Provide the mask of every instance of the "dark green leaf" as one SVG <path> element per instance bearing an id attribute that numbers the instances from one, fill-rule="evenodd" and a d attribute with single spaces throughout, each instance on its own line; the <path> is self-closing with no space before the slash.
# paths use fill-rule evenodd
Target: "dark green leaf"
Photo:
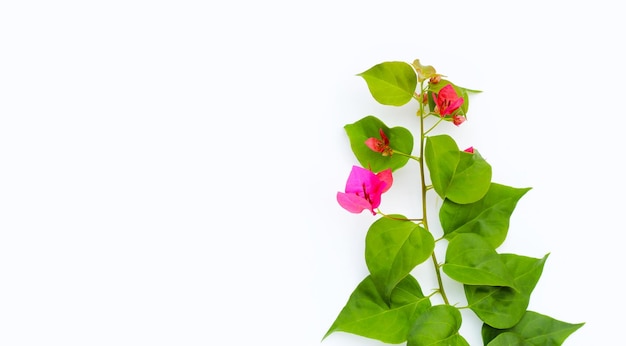
<path id="1" fill-rule="evenodd" d="M 399 283 L 392 293 L 390 306 L 385 302 L 379 294 L 370 276 L 366 277 L 355 290 L 333 324 L 324 337 L 325 338 L 334 332 L 345 332 L 358 335 L 388 343 L 400 343 L 405 342 L 414 321 L 431 306 L 430 300 L 424 296 L 418 283 L 413 277 L 409 275 Z"/>
<path id="2" fill-rule="evenodd" d="M 477 202 L 466 204 L 458 204 L 446 198 L 439 212 L 439 217 L 446 239 L 450 240 L 456 235 L 462 233 L 474 233 L 482 236 L 495 248 L 499 247 L 504 241 L 508 232 L 510 218 L 519 200 L 531 188 L 515 188 L 494 183 L 491 183 L 490 187 L 484 197 Z"/>
<path id="3" fill-rule="evenodd" d="M 511 332 L 517 334 L 530 345 L 537 346 L 556 346 L 560 345 L 574 332 L 584 325 L 584 323 L 573 324 L 557 320 L 551 317 L 531 311 L 527 311 L 519 322 L 514 327 L 506 329 L 497 329 L 485 324 L 482 326 L 482 336 L 484 344 L 487 345 L 499 335 L 504 333 Z"/>
<path id="4" fill-rule="evenodd" d="M 437 305 L 431 307 L 419 316 L 409 334 L 407 342 L 407 346 L 432 346 L 436 345 L 445 346 L 470 346 L 467 342 L 458 332 L 462 323 L 461 315 L 457 308 L 449 305 Z"/>
<path id="5" fill-rule="evenodd" d="M 384 105 L 401 106 L 407 103 L 413 98 L 417 85 L 417 77 L 415 71 L 411 65 L 404 62 L 392 61 L 378 64 L 359 74 L 366 82 L 371 94 L 376 101 Z"/>
<path id="6" fill-rule="evenodd" d="M 394 287 L 418 265 L 430 257 L 434 249 L 434 239 L 430 232 L 410 221 L 406 221 L 406 217 L 402 215 L 389 215 L 390 218 L 384 217 L 373 223 L 369 229 L 366 237 L 365 258 L 368 269 L 382 297 L 388 301 Z"/>
<path id="7" fill-rule="evenodd" d="M 345 125 L 344 128 L 349 138 L 352 150 L 360 164 L 364 167 L 370 169 L 376 173 L 389 168 L 393 171 L 404 166 L 408 162 L 409 158 L 402 155 L 383 156 L 379 153 L 372 150 L 366 146 L 365 141 L 369 138 L 380 138 L 379 130 L 382 129 L 387 136 L 391 147 L 396 150 L 406 154 L 411 154 L 413 149 L 414 141 L 413 137 L 410 131 L 402 127 L 397 127 L 389 128 L 380 120 L 373 116 L 367 116 L 354 123 Z"/>
<path id="8" fill-rule="evenodd" d="M 506 265 L 503 259 L 488 242 L 478 235 L 470 233 L 464 233 L 457 236 L 449 242 L 446 252 L 446 260 L 442 269 L 452 279 L 467 285 L 506 286 L 517 290 L 514 279 Z"/>
<path id="9" fill-rule="evenodd" d="M 535 287 L 541 275 L 546 260 L 548 255 L 540 259 L 510 254 L 501 254 L 500 257 L 504 260 L 505 264 L 512 274 L 518 291 L 508 287 L 464 285 L 465 292 L 469 307 L 473 310 L 480 319 L 492 327 L 502 329 L 511 327 L 518 323 L 524 314 L 528 306 L 531 294 Z"/>

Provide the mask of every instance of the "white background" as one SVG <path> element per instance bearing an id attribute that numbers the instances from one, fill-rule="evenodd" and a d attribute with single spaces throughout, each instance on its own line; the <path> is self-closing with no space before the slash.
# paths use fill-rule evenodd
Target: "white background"
<path id="1" fill-rule="evenodd" d="M 364 233 L 375 218 L 368 214 L 351 215 L 337 205 L 334 194 L 343 188 L 354 159 L 342 127 L 371 113 L 391 126 L 415 126 L 414 103 L 399 108 L 376 105 L 357 74 L 382 61 L 419 59 L 461 86 L 485 91 L 471 99 L 469 120 L 459 128 L 443 126 L 464 147 L 475 146 L 493 167 L 495 182 L 518 187 L 532 187 L 514 212 L 507 242 L 498 250 L 536 257 L 551 253 L 529 308 L 570 323 L 587 322 L 567 340 L 566 345 L 610 344 L 620 337 L 624 307 L 622 277 L 624 260 L 623 230 L 624 87 L 623 19 L 616 1 L 575 2 L 527 1 L 495 5 L 480 1 L 329 1 L 299 2 L 277 1 L 5 1 L 0 4 L 0 345 L 383 345 L 378 342 L 339 332 L 320 340 L 366 272 L 363 256 Z M 418 216 L 416 165 L 397 172 L 395 188 L 383 196 L 383 211 Z M 467 312 L 461 332 L 472 345 L 480 345 L 479 322 Z M 427 292 L 433 276 L 429 262 L 415 270 Z M 462 293 L 449 281 L 451 300 L 463 303 Z"/>

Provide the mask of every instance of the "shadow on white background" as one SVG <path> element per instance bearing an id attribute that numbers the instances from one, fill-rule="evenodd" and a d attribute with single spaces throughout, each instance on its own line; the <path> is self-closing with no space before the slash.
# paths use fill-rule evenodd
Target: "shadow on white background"
<path id="1" fill-rule="evenodd" d="M 366 271 L 363 254 L 365 232 L 375 218 L 367 214 L 351 215 L 336 205 L 335 194 L 344 187 L 351 165 L 356 163 L 342 127 L 371 113 L 392 126 L 415 126 L 412 106 L 388 108 L 375 103 L 357 74 L 382 61 L 420 59 L 462 86 L 485 91 L 471 99 L 469 120 L 459 128 L 445 127 L 462 146 L 475 146 L 494 168 L 494 181 L 511 186 L 534 188 L 519 201 L 502 251 L 537 257 L 551 253 L 528 308 L 571 323 L 586 322 L 585 326 L 568 338 L 566 345 L 588 345 L 611 340 L 621 324 L 607 310 L 621 312 L 622 217 L 623 99 L 624 57 L 619 44 L 624 27 L 615 4 L 600 0 L 591 7 L 571 3 L 566 9 L 544 2 L 488 6 L 459 2 L 390 2 L 232 3 L 120 1 L 87 4 L 75 1 L 2 3 L 0 14 L 0 345 L 377 345 L 381 343 L 338 332 L 320 341 Z M 418 213 L 415 166 L 398 172 L 396 190 L 382 197 L 385 212 Z M 479 322 L 468 312 L 461 333 L 473 345 L 480 345 Z M 415 269 L 426 287 L 433 278 L 429 262 Z M 464 301 L 460 289 L 450 288 L 451 294 Z"/>

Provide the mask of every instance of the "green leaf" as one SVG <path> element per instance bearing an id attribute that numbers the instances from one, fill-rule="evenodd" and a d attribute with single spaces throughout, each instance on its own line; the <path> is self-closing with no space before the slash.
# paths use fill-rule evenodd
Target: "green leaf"
<path id="1" fill-rule="evenodd" d="M 529 303 L 531 294 L 535 287 L 542 273 L 544 265 L 548 255 L 540 259 L 510 254 L 500 254 L 501 257 L 511 272 L 518 290 L 516 291 L 509 287 L 480 286 L 468 285 L 464 286 L 466 298 L 469 306 L 483 322 L 495 328 L 503 329 L 512 327 L 520 320 L 525 313 Z"/>
<path id="2" fill-rule="evenodd" d="M 370 275 L 366 277 L 357 287 L 324 337 L 325 338 L 334 332 L 345 332 L 354 334 L 388 343 L 400 343 L 405 342 L 414 321 L 431 306 L 430 300 L 424 296 L 418 282 L 410 275 L 399 283 L 392 293 L 390 306 L 385 302 L 379 294 Z"/>
<path id="3" fill-rule="evenodd" d="M 362 77 L 366 82 L 371 94 L 376 101 L 384 105 L 401 106 L 409 102 L 414 95 L 417 85 L 417 77 L 415 71 L 411 65 L 404 62 L 392 61 L 378 64 L 363 72 L 356 75 Z"/>
<path id="4" fill-rule="evenodd" d="M 445 198 L 448 187 L 454 176 L 455 171 L 460 159 L 460 151 L 454 139 L 448 135 L 439 135 L 435 136 L 429 136 L 426 140 L 424 158 L 430 173 L 430 178 L 434 189 L 440 197 Z"/>
<path id="5" fill-rule="evenodd" d="M 484 197 L 477 202 L 466 204 L 459 204 L 454 202 L 449 199 L 445 200 L 439 212 L 439 218 L 446 239 L 450 240 L 460 233 L 474 233 L 482 236 L 495 248 L 499 247 L 504 241 L 508 232 L 510 218 L 519 200 L 531 188 L 515 188 L 494 183 L 491 183 L 490 187 Z"/>
<path id="6" fill-rule="evenodd" d="M 380 119 L 370 115 L 363 118 L 352 124 L 345 125 L 344 128 L 349 138 L 352 150 L 360 164 L 364 167 L 368 168 L 375 172 L 379 172 L 389 168 L 393 171 L 404 166 L 408 162 L 409 158 L 403 155 L 382 156 L 381 153 L 376 152 L 367 147 L 365 143 L 367 139 L 372 137 L 380 139 L 379 129 L 382 129 L 387 136 L 391 147 L 396 150 L 406 154 L 411 154 L 413 149 L 414 141 L 413 137 L 410 131 L 402 127 L 396 127 L 390 128 L 383 123 Z"/>
<path id="7" fill-rule="evenodd" d="M 461 151 L 459 163 L 456 168 L 454 176 L 447 189 L 446 198 L 461 204 L 473 203 L 483 198 L 489 189 L 491 183 L 492 171 L 491 167 L 482 157 L 479 152 L 475 149 L 473 153 Z"/>
<path id="8" fill-rule="evenodd" d="M 454 87 L 456 86 L 451 82 L 450 81 L 445 79 L 441 79 L 438 83 L 429 83 L 428 86 L 428 91 L 433 93 L 437 93 L 438 94 L 441 89 L 450 84 Z M 455 92 L 456 90 L 458 95 L 458 91 L 455 89 Z"/>
<path id="9" fill-rule="evenodd" d="M 490 342 L 487 346 L 533 346 L 533 345 L 525 341 L 522 336 L 518 334 L 510 332 L 506 332 L 499 335 Z"/>
<path id="10" fill-rule="evenodd" d="M 445 346 L 470 346 L 467 342 L 458 332 L 462 323 L 461 315 L 457 308 L 449 305 L 437 305 L 431 307 L 419 316 L 409 334 L 407 342 L 407 346 L 432 346 L 436 345 Z"/>
<path id="11" fill-rule="evenodd" d="M 447 198 L 454 202 L 461 204 L 473 203 L 483 198 L 489 189 L 491 182 L 492 168 L 476 150 L 472 153 L 460 151 L 455 141 L 448 135 L 441 135 L 431 136 L 426 139 L 424 158 L 428 167 L 433 187 L 441 198 Z"/>
<path id="12" fill-rule="evenodd" d="M 518 335 L 529 344 L 535 346 L 547 346 L 545 345 L 556 346 L 561 345 L 570 335 L 584 325 L 584 323 L 573 324 L 557 320 L 551 317 L 531 311 L 527 311 L 519 322 L 514 327 L 506 329 L 497 329 L 485 324 L 482 326 L 482 337 L 485 345 L 491 345 L 491 341 L 501 334 L 511 332 Z"/>
<path id="13" fill-rule="evenodd" d="M 388 302 L 394 287 L 418 265 L 430 257 L 434 249 L 434 239 L 430 232 L 410 221 L 407 221 L 404 215 L 389 215 L 390 218 L 386 217 L 381 218 L 371 225 L 366 236 L 365 259 L 372 278 L 384 300 Z"/>
<path id="14" fill-rule="evenodd" d="M 457 236 L 449 242 L 446 252 L 446 261 L 442 268 L 445 273 L 452 279 L 467 285 L 506 286 L 517 290 L 514 279 L 506 265 L 503 259 L 488 242 L 478 235 L 470 233 L 464 233 Z"/>

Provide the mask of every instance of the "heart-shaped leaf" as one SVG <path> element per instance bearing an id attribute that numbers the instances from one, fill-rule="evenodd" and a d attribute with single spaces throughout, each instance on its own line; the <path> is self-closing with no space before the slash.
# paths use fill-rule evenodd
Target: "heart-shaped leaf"
<path id="1" fill-rule="evenodd" d="M 448 187 L 454 176 L 456 168 L 460 160 L 460 151 L 456 143 L 453 138 L 447 135 L 438 135 L 436 136 L 431 136 L 426 139 L 424 158 L 430 173 L 430 178 L 434 189 L 440 197 L 445 198 Z"/>
<path id="2" fill-rule="evenodd" d="M 365 259 L 372 278 L 384 300 L 388 301 L 391 294 L 396 285 L 418 265 L 430 257 L 434 249 L 434 239 L 431 233 L 411 221 L 407 221 L 403 215 L 389 215 L 378 220 L 371 225 L 366 236 Z"/>
<path id="3" fill-rule="evenodd" d="M 495 328 L 503 329 L 512 327 L 520 320 L 525 313 L 529 303 L 531 294 L 535 287 L 542 273 L 544 265 L 548 255 L 540 259 L 510 254 L 500 254 L 501 257 L 511 272 L 519 291 L 516 291 L 509 287 L 464 285 L 467 301 L 469 306 L 483 322 Z"/>
<path id="4" fill-rule="evenodd" d="M 456 235 L 462 233 L 473 233 L 481 235 L 484 238 L 495 248 L 499 247 L 504 241 L 508 232 L 510 218 L 519 200 L 531 188 L 515 188 L 495 183 L 491 183 L 490 187 L 484 197 L 477 202 L 466 204 L 459 204 L 454 202 L 449 199 L 445 200 L 439 212 L 439 217 L 446 239 L 450 240 Z"/>
<path id="5" fill-rule="evenodd" d="M 379 172 L 389 168 L 393 171 L 404 166 L 408 162 L 409 158 L 403 155 L 396 155 L 384 156 L 370 149 L 365 143 L 368 138 L 380 138 L 380 132 L 381 128 L 389 140 L 389 146 L 393 149 L 406 154 L 411 154 L 413 149 L 414 141 L 413 136 L 410 131 L 403 127 L 396 127 L 390 128 L 383 123 L 380 119 L 370 115 L 363 118 L 352 124 L 345 125 L 344 128 L 349 138 L 352 150 L 360 164 L 364 167 L 368 168 L 375 172 Z"/>
<path id="6" fill-rule="evenodd" d="M 461 151 L 459 163 L 456 168 L 453 178 L 450 182 L 445 197 L 455 202 L 462 204 L 472 203 L 482 199 L 489 189 L 492 175 L 492 167 L 483 159 L 478 150 L 474 149 L 473 153 Z"/>
<path id="7" fill-rule="evenodd" d="M 370 275 L 366 277 L 357 287 L 324 337 L 338 331 L 350 333 L 392 344 L 405 342 L 414 321 L 431 306 L 430 300 L 424 296 L 420 287 L 415 278 L 409 275 L 399 283 L 392 293 L 390 306 L 385 302 L 379 294 Z"/>
<path id="8" fill-rule="evenodd" d="M 431 307 L 419 316 L 410 332 L 407 342 L 407 346 L 431 346 L 435 345 L 464 346 L 469 346 L 468 342 L 458 333 L 462 323 L 462 318 L 460 313 L 457 308 L 449 305 L 437 305 Z"/>
<path id="9" fill-rule="evenodd" d="M 415 71 L 412 66 L 407 63 L 398 61 L 391 61 L 378 64 L 359 74 L 366 82 L 371 94 L 376 101 L 384 105 L 401 106 L 409 102 L 414 95 L 417 85 L 417 77 Z"/>
<path id="10" fill-rule="evenodd" d="M 456 203 L 463 204 L 473 203 L 483 198 L 489 189 L 491 182 L 492 168 L 482 157 L 476 149 L 473 153 L 460 151 L 455 141 L 448 135 L 437 135 L 426 138 L 424 158 L 429 170 L 431 182 L 435 190 L 442 199 L 447 198 Z"/>
<path id="11" fill-rule="evenodd" d="M 532 346 L 539 346 L 552 345 L 557 346 L 562 345 L 566 338 L 585 324 L 583 323 L 573 324 L 554 319 L 554 318 L 531 311 L 527 311 L 519 322 L 511 328 L 505 329 L 500 329 L 494 328 L 484 323 L 482 329 L 482 337 L 485 344 L 489 346 L 491 341 L 501 334 L 509 332 L 516 334 Z"/>
<path id="12" fill-rule="evenodd" d="M 452 279 L 467 285 L 506 286 L 517 290 L 514 279 L 502 258 L 488 242 L 478 235 L 470 233 L 464 233 L 456 236 L 449 243 L 446 252 L 446 261 L 442 268 L 445 273 Z"/>

